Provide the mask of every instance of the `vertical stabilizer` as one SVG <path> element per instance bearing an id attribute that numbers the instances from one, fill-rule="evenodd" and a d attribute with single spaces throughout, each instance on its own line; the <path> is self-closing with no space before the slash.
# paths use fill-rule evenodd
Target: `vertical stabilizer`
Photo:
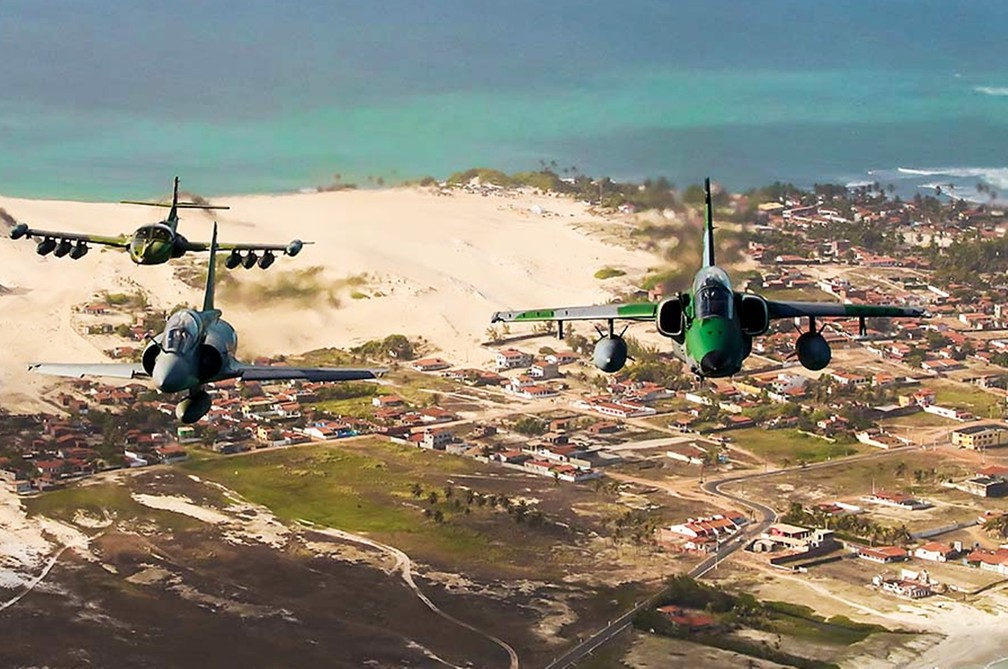
<path id="1" fill-rule="evenodd" d="M 174 179 L 171 209 L 167 218 L 167 221 L 173 229 L 176 228 L 178 220 L 178 212 L 177 214 L 178 203 L 179 177 L 175 175 Z"/>
<path id="2" fill-rule="evenodd" d="M 710 178 L 705 178 L 704 190 L 705 194 L 705 220 L 703 252 L 703 267 L 707 267 L 715 265 L 715 251 L 713 233 L 713 213 L 711 195 Z"/>
<path id="3" fill-rule="evenodd" d="M 214 222 L 210 248 L 210 254 L 206 286 L 203 307 L 203 311 L 210 311 L 214 309 L 215 281 L 215 271 L 217 256 L 217 223 Z"/>

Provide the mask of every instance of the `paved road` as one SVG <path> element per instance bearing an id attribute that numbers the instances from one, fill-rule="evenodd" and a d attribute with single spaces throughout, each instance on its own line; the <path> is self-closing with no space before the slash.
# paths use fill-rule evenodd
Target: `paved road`
<path id="1" fill-rule="evenodd" d="M 715 568 L 723 560 L 748 543 L 751 538 L 761 533 L 779 517 L 777 511 L 766 504 L 745 498 L 738 494 L 721 490 L 725 485 L 775 476 L 790 472 L 849 465 L 853 461 L 876 459 L 919 448 L 912 445 L 801 466 L 753 473 L 746 473 L 710 480 L 701 485 L 702 490 L 753 510 L 761 517 L 755 524 L 748 527 L 740 537 L 722 544 L 716 552 L 703 560 L 687 573 L 694 578 L 701 578 Z M 640 610 L 658 600 L 663 593 L 659 593 L 637 604 L 629 611 L 548 664 L 544 669 L 568 669 L 630 627 L 634 616 Z"/>

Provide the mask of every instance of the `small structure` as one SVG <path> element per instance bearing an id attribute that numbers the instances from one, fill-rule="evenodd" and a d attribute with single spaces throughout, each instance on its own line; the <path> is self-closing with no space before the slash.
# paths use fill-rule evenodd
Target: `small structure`
<path id="1" fill-rule="evenodd" d="M 690 632 L 707 631 L 713 630 L 717 626 L 716 619 L 708 614 L 695 611 L 691 611 L 674 605 L 670 605 L 656 609 L 661 613 L 667 616 L 670 622 L 677 627 Z"/>
<path id="2" fill-rule="evenodd" d="M 858 557 L 864 559 L 884 564 L 897 561 L 905 561 L 908 557 L 908 553 L 905 549 L 895 546 L 871 547 L 864 546 L 859 548 L 857 552 Z"/>
<path id="3" fill-rule="evenodd" d="M 962 543 L 957 541 L 950 545 L 950 544 L 932 541 L 916 548 L 913 553 L 914 557 L 921 559 L 938 562 L 947 562 L 960 556 L 963 552 Z"/>
<path id="4" fill-rule="evenodd" d="M 951 443 L 961 448 L 966 448 L 976 450 L 1002 446 L 1008 444 L 1008 426 L 993 423 L 965 427 L 952 431 L 950 435 Z"/>
<path id="5" fill-rule="evenodd" d="M 911 510 L 918 510 L 930 508 L 933 505 L 929 502 L 923 500 L 919 500 L 899 492 L 878 491 L 860 498 L 864 501 L 882 505 Z"/>
<path id="6" fill-rule="evenodd" d="M 430 372 L 448 369 L 451 365 L 446 361 L 437 357 L 431 357 L 417 360 L 412 362 L 411 366 L 415 371 L 422 372 Z"/>

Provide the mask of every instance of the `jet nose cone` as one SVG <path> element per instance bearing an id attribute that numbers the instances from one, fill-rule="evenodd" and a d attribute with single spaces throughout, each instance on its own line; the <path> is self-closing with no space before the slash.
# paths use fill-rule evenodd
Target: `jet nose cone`
<path id="1" fill-rule="evenodd" d="M 157 357 L 152 375 L 153 380 L 159 390 L 169 393 L 188 389 L 196 384 L 197 380 L 192 372 L 192 366 L 188 360 L 174 353 L 163 353 Z"/>
<path id="2" fill-rule="evenodd" d="M 715 377 L 723 373 L 729 362 L 727 354 L 720 350 L 714 350 L 705 354 L 700 361 L 700 368 L 703 375 Z"/>

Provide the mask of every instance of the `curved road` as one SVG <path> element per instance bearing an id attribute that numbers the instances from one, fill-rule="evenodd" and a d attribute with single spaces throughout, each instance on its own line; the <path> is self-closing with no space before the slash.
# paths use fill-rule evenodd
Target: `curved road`
<path id="1" fill-rule="evenodd" d="M 713 569 L 723 560 L 747 543 L 750 538 L 761 533 L 778 519 L 777 511 L 765 504 L 722 490 L 723 485 L 774 476 L 798 470 L 821 469 L 849 464 L 854 461 L 879 458 L 918 448 L 915 444 L 896 448 L 801 466 L 751 473 L 746 473 L 707 481 L 700 486 L 703 491 L 756 511 L 762 518 L 755 524 L 750 526 L 738 537 L 719 546 L 718 550 L 695 566 L 688 574 L 694 578 L 701 578 Z M 568 669 L 630 627 L 637 612 L 661 597 L 662 593 L 657 594 L 637 604 L 629 611 L 548 664 L 544 669 Z"/>

